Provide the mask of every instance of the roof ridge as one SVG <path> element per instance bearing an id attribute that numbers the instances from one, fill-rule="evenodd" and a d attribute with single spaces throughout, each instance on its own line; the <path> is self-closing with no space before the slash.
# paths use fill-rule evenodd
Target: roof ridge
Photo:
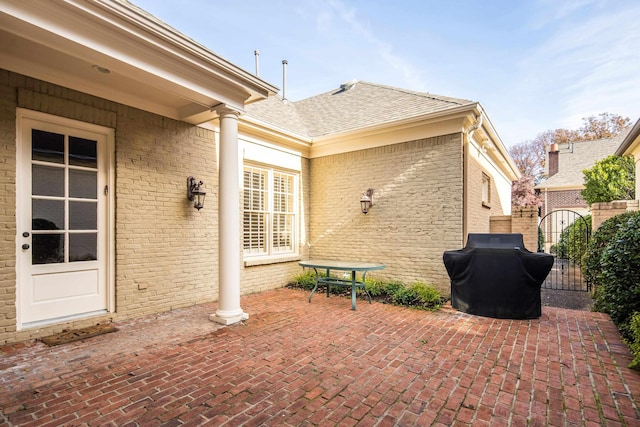
<path id="1" fill-rule="evenodd" d="M 428 92 L 424 92 L 411 90 L 398 87 L 375 83 L 364 81 L 357 83 L 363 83 L 368 84 L 372 86 L 376 86 L 403 93 L 422 97 L 450 103 L 458 105 L 466 105 L 460 101 L 467 101 L 467 103 L 472 103 L 473 101 L 465 99 L 459 98 L 450 97 L 442 95 L 435 94 Z"/>

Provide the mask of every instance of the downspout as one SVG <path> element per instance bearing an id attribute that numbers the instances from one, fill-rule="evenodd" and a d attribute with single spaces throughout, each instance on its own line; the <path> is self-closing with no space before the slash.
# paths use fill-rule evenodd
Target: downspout
<path id="1" fill-rule="evenodd" d="M 467 140 L 463 142 L 463 202 L 462 211 L 463 209 L 462 218 L 463 222 L 462 231 L 462 246 L 466 246 L 466 237 L 468 234 L 468 200 L 469 174 L 468 172 L 469 166 L 470 146 L 473 134 L 482 124 L 482 111 L 474 123 L 467 128 L 463 130 L 463 137 Z"/>

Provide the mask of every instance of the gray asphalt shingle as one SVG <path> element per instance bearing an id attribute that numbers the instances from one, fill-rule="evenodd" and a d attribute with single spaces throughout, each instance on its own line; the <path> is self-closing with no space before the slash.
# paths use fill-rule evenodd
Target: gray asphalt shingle
<path id="1" fill-rule="evenodd" d="M 294 102 L 275 97 L 248 105 L 247 116 L 311 137 L 315 137 L 344 132 L 421 116 L 462 106 L 474 104 L 474 101 L 419 92 L 382 85 L 366 82 L 358 82 L 348 89 L 337 89 L 309 98 Z"/>

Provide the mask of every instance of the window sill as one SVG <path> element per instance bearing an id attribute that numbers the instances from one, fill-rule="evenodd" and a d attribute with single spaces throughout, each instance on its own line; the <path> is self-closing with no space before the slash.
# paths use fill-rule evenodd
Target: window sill
<path id="1" fill-rule="evenodd" d="M 297 254 L 288 254 L 290 255 L 281 256 L 265 257 L 245 259 L 244 264 L 245 267 L 250 267 L 263 265 L 267 265 L 281 263 L 292 262 L 301 260 L 301 256 Z"/>
<path id="2" fill-rule="evenodd" d="M 487 209 L 491 209 L 491 205 L 485 202 L 482 202 L 482 207 Z"/>

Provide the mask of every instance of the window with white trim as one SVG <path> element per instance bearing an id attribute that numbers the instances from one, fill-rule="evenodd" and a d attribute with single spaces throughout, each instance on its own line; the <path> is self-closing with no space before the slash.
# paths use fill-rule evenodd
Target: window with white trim
<path id="1" fill-rule="evenodd" d="M 292 254 L 296 252 L 296 235 L 297 213 L 296 199 L 297 189 L 297 175 L 269 168 L 250 166 L 244 166 L 244 189 L 243 238 L 244 255 L 249 257 L 260 256 L 274 256 L 286 254 Z"/>
<path id="2" fill-rule="evenodd" d="M 490 178 L 487 174 L 483 173 L 482 174 L 482 204 L 488 206 L 490 203 L 491 194 L 490 190 L 491 184 Z"/>

